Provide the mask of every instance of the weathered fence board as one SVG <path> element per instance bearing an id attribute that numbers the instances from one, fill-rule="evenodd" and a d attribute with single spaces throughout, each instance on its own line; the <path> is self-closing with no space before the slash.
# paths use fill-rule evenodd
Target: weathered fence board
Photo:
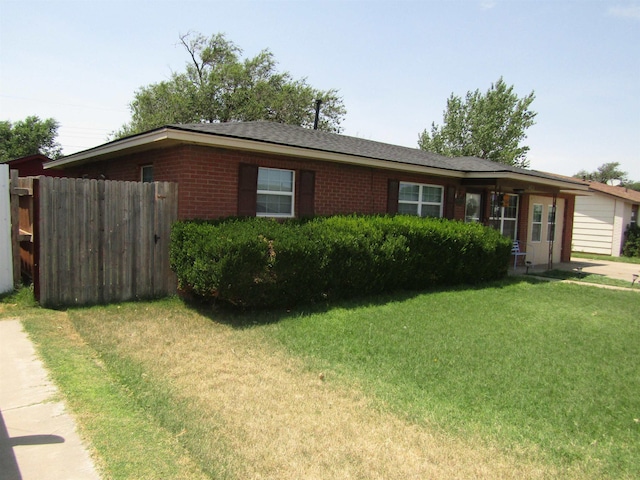
<path id="1" fill-rule="evenodd" d="M 14 225 L 14 232 L 15 236 L 14 243 L 14 257 L 18 271 L 14 276 L 16 285 L 23 279 L 33 280 L 34 258 L 34 241 L 33 234 L 34 230 L 33 217 L 34 212 L 33 201 L 33 191 L 32 189 L 33 179 L 27 178 L 18 178 L 18 170 L 13 170 L 11 175 L 12 189 L 12 206 L 15 210 L 12 214 Z"/>
<path id="2" fill-rule="evenodd" d="M 143 183 L 43 177 L 33 180 L 36 248 L 34 254 L 34 289 L 41 304 L 45 306 L 97 304 L 168 295 L 176 291 L 176 279 L 169 267 L 169 240 L 171 224 L 177 220 L 177 184 L 167 182 Z"/>

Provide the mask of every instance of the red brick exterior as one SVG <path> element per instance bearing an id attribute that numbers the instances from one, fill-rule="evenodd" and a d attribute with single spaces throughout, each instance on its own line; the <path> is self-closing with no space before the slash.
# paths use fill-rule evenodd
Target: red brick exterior
<path id="1" fill-rule="evenodd" d="M 572 238 L 575 207 L 575 195 L 560 195 L 559 198 L 563 198 L 565 200 L 564 219 L 563 218 L 564 224 L 562 235 L 562 239 L 561 262 L 570 262 L 572 249 Z"/>
<path id="2" fill-rule="evenodd" d="M 295 171 L 297 185 L 301 170 L 314 171 L 315 177 L 314 214 L 321 215 L 358 213 L 367 214 L 387 214 L 388 187 L 391 180 L 439 185 L 444 187 L 443 214 L 463 221 L 465 212 L 465 195 L 467 191 L 482 194 L 484 204 L 482 222 L 489 225 L 491 187 L 464 187 L 455 179 L 406 173 L 361 166 L 356 166 L 327 162 L 193 145 L 180 145 L 174 147 L 149 151 L 83 165 L 65 170 L 68 176 L 96 178 L 106 178 L 112 180 L 141 181 L 141 166 L 153 165 L 153 180 L 158 181 L 170 181 L 179 183 L 179 200 L 178 213 L 180 219 L 198 218 L 211 219 L 238 215 L 238 184 L 240 164 L 248 164 L 264 167 L 288 169 Z M 575 197 L 571 195 L 560 195 L 565 199 L 564 226 L 562 234 L 561 258 L 563 262 L 570 261 Z M 523 194 L 519 199 L 518 239 L 528 239 L 529 195 Z"/>
<path id="3" fill-rule="evenodd" d="M 210 219 L 238 215 L 238 183 L 239 167 L 242 163 L 274 168 L 290 169 L 296 171 L 296 180 L 301 169 L 315 171 L 315 215 L 360 213 L 365 214 L 387 213 L 387 192 L 389 179 L 443 186 L 445 195 L 444 204 L 454 199 L 446 198 L 450 192 L 460 191 L 457 181 L 453 179 L 404 173 L 365 167 L 295 158 L 190 145 L 182 145 L 175 147 L 150 151 L 79 166 L 68 170 L 70 175 L 94 178 L 104 177 L 111 180 L 139 181 L 141 166 L 152 165 L 154 181 L 171 181 L 179 183 L 179 219 L 195 218 Z M 456 219 L 464 219 L 464 202 L 457 201 L 454 210 Z"/>
<path id="4" fill-rule="evenodd" d="M 521 241 L 522 245 L 525 245 L 528 238 L 528 230 L 529 224 L 528 220 L 530 200 L 530 195 L 526 194 L 521 194 L 519 197 L 519 205 L 517 235 L 517 239 Z"/>

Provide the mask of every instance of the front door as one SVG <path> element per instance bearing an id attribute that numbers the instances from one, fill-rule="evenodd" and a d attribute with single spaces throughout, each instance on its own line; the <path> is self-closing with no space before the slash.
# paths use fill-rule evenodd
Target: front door
<path id="1" fill-rule="evenodd" d="M 529 201 L 528 224 L 528 237 L 526 240 L 526 245 L 527 259 L 538 265 L 548 263 L 550 243 L 553 242 L 553 262 L 558 264 L 561 260 L 562 239 L 564 211 L 565 203 L 564 199 L 558 198 L 556 202 L 556 210 L 554 216 L 553 207 L 553 198 L 549 197 L 532 195 Z M 523 244 L 521 249 L 526 250 Z"/>

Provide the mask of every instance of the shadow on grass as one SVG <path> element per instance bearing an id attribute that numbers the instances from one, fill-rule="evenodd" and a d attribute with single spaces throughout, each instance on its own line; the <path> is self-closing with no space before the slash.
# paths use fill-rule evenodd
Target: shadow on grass
<path id="1" fill-rule="evenodd" d="M 236 308 L 226 304 L 201 300 L 197 298 L 181 298 L 185 306 L 196 311 L 213 322 L 228 325 L 236 329 L 245 329 L 279 322 L 285 319 L 303 317 L 327 312 L 336 309 L 355 309 L 380 306 L 406 301 L 422 295 L 434 293 L 489 289 L 497 290 L 521 283 L 536 284 L 548 282 L 539 278 L 523 276 L 514 276 L 485 283 L 467 284 L 451 286 L 436 287 L 424 290 L 398 291 L 368 296 L 309 304 L 299 305 L 289 308 L 262 309 Z"/>

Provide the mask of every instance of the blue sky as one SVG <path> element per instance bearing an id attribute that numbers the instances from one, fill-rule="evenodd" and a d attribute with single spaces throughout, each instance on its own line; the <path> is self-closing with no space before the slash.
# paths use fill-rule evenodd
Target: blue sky
<path id="1" fill-rule="evenodd" d="M 640 180 L 640 0 L 556 1 L 495 0 L 439 1 L 228 1 L 202 0 L 182 1 L 104 0 L 64 1 L 0 0 L 0 120 L 18 121 L 31 114 L 60 121 L 59 139 L 67 154 L 104 143 L 107 135 L 129 120 L 128 104 L 139 87 L 167 79 L 172 73 L 183 69 L 188 57 L 178 42 L 179 34 L 194 31 L 208 35 L 222 31 L 251 57 L 266 47 L 272 51 L 282 69 L 320 89 L 338 88 L 347 110 L 343 134 L 416 148 L 419 132 L 440 121 L 450 93 L 464 96 L 468 90 L 485 90 L 501 76 L 521 97 L 535 91 L 536 124 L 527 131 L 531 168 L 569 175 L 610 162 L 619 162 L 632 179 Z"/>

